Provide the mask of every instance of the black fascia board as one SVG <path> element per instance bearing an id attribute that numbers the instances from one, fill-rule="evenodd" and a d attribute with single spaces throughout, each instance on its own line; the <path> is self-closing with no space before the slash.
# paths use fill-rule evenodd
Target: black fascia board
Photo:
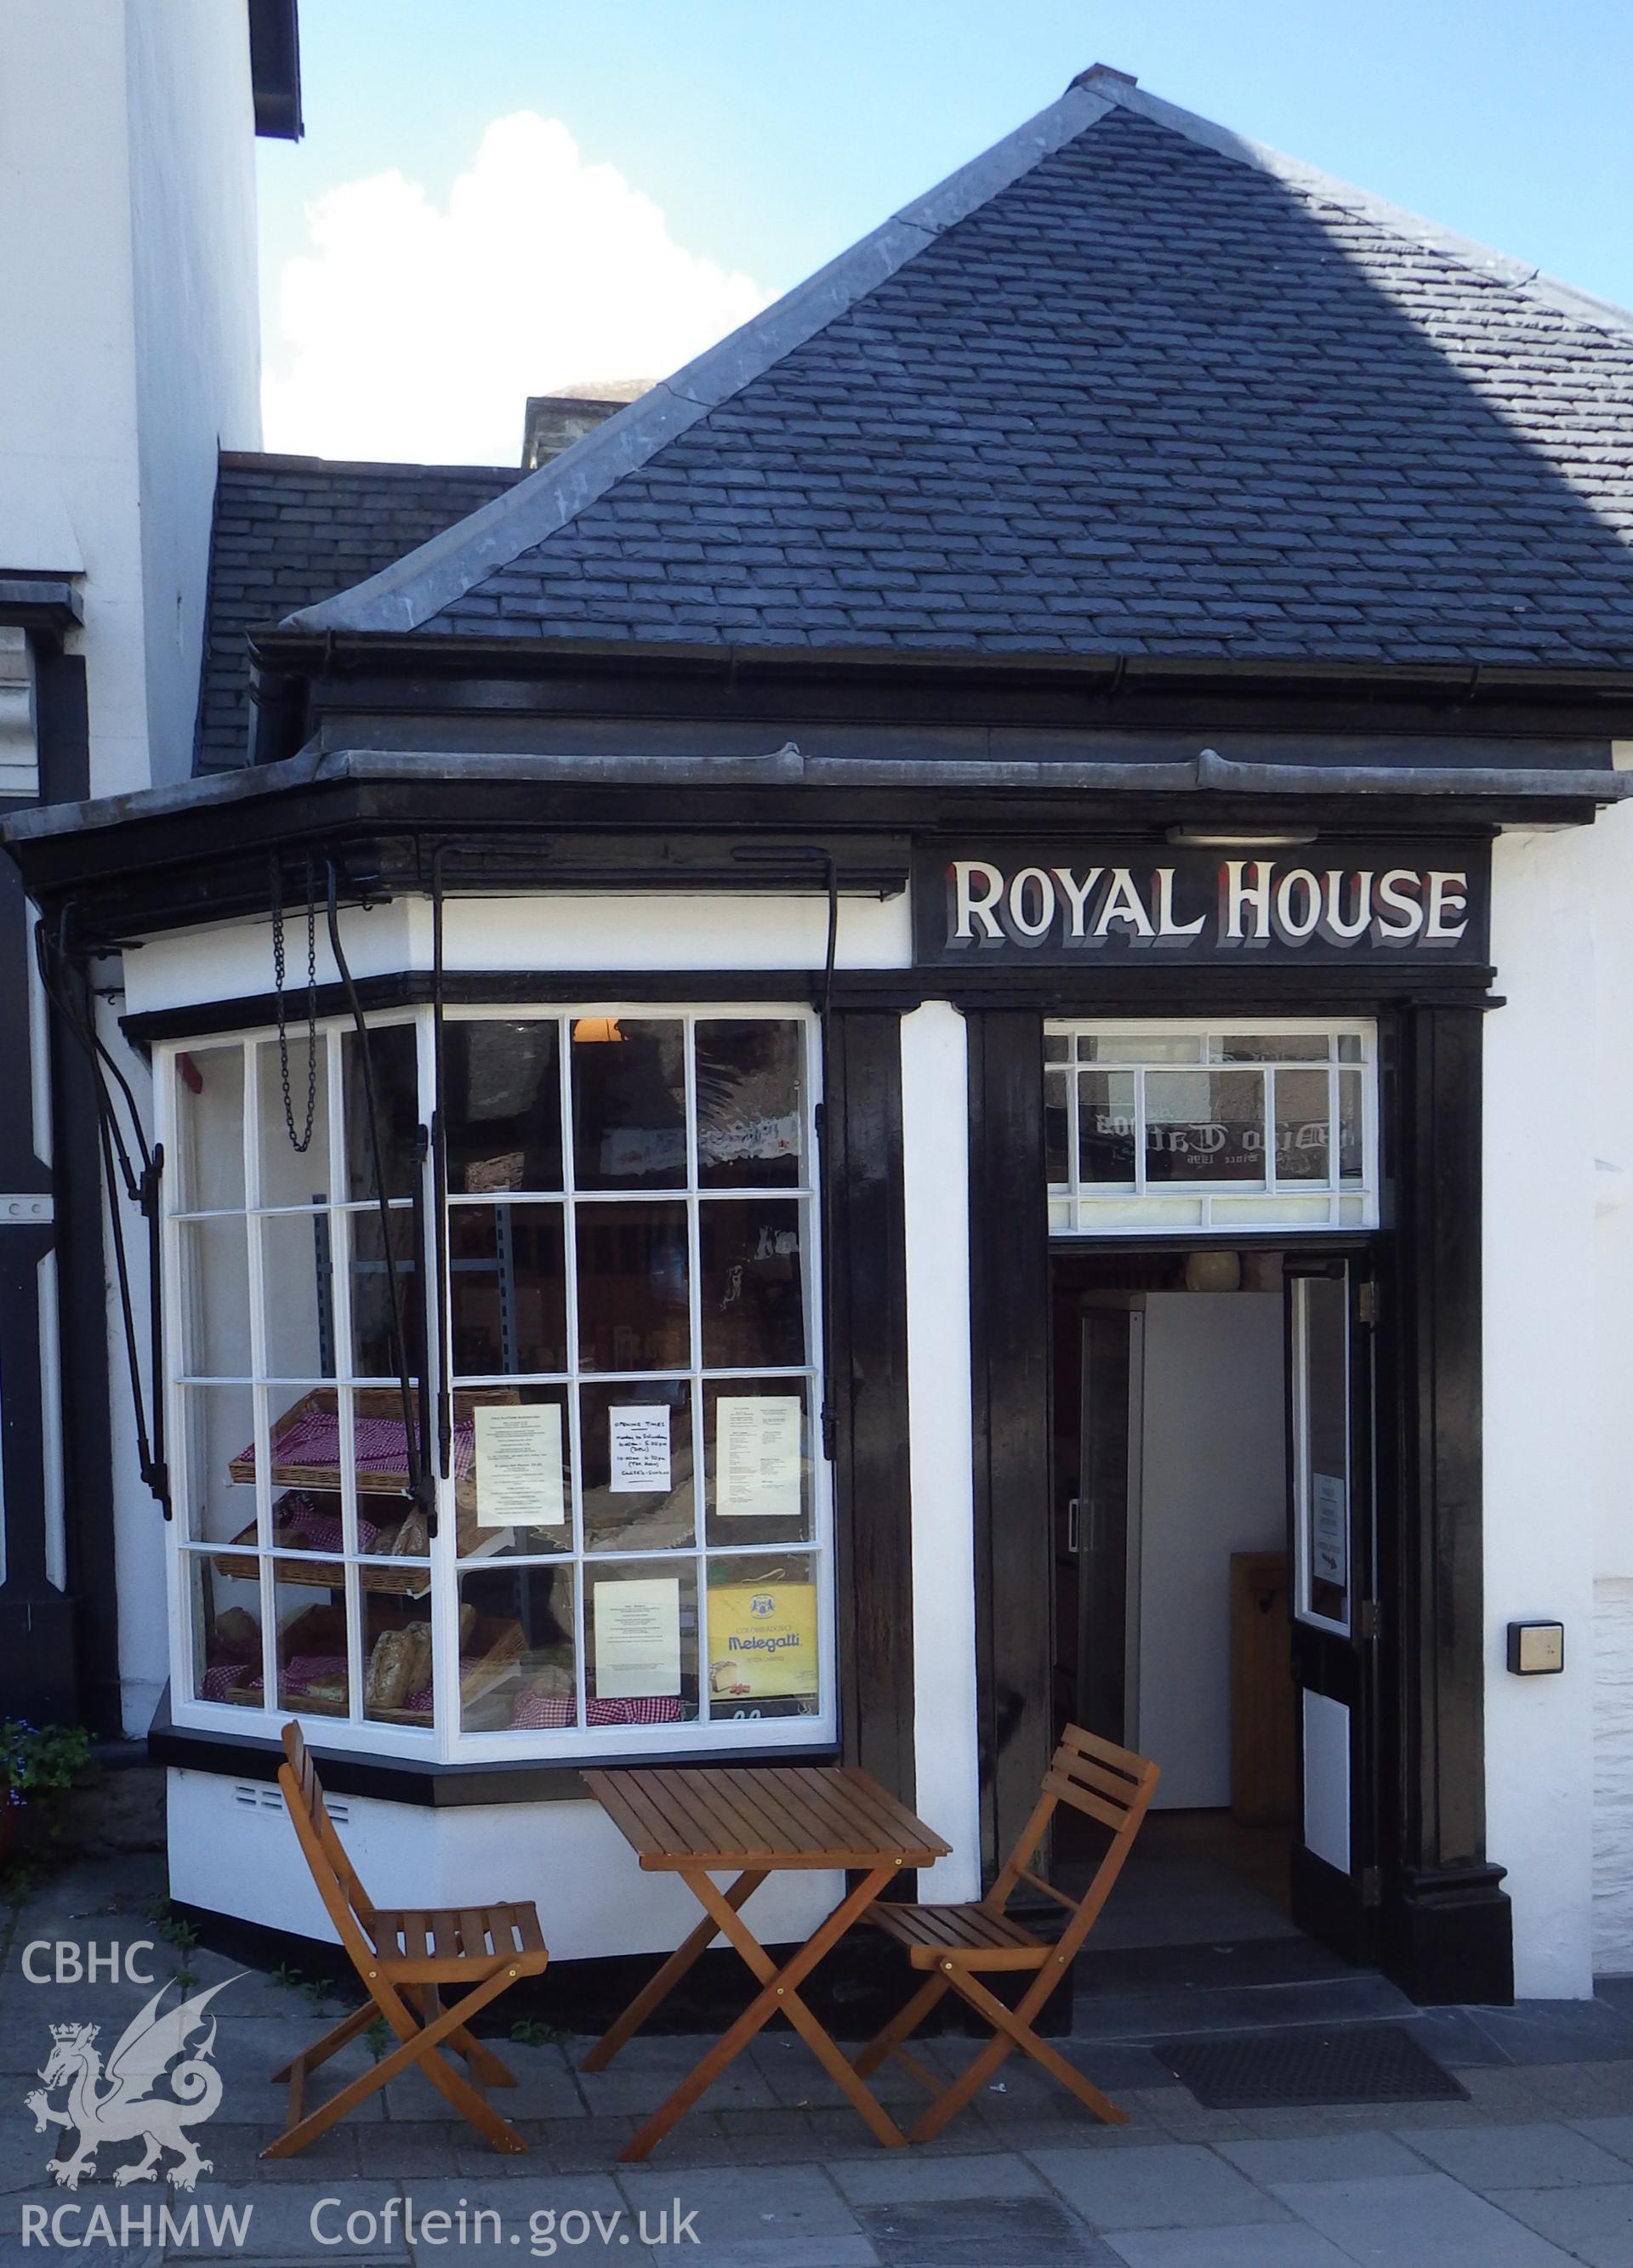
<path id="1" fill-rule="evenodd" d="M 1222 708 L 1267 717 L 1297 710 L 1312 725 L 1324 717 L 1386 720 L 1399 729 L 1473 729 L 1477 717 L 1501 731 L 1613 733 L 1633 722 L 1633 672 L 1609 668 L 1555 669 L 1458 663 L 1437 665 L 1107 654 L 1077 656 L 669 644 L 418 633 L 316 636 L 277 626 L 251 637 L 251 664 L 286 713 L 296 707 L 311 727 L 344 713 L 469 717 L 491 710 L 521 713 L 796 717 L 813 713 L 913 722 L 948 717 L 1013 722 L 1116 719 L 1127 725 L 1159 708 L 1174 721 L 1219 718 Z"/>
<path id="2" fill-rule="evenodd" d="M 299 0 L 248 0 L 251 78 L 255 134 L 261 137 L 299 141 L 304 135 L 299 40 Z"/>
<path id="3" fill-rule="evenodd" d="M 270 909 L 273 854 L 281 852 L 287 902 L 305 852 L 337 860 L 343 900 L 353 903 L 429 891 L 431 852 L 441 843 L 461 846 L 450 891 L 719 887 L 728 873 L 743 893 L 787 888 L 799 878 L 775 866 L 728 868 L 733 841 L 832 842 L 844 887 L 885 893 L 897 886 L 900 860 L 880 847 L 882 838 L 968 831 L 1086 833 L 1149 842 L 1167 825 L 1201 824 L 1230 831 L 1285 828 L 1290 818 L 1347 837 L 1489 834 L 1505 821 L 1530 826 L 1581 824 L 1592 819 L 1597 802 L 1578 792 L 1551 797 L 1440 794 L 1347 797 L 1018 792 L 1009 788 L 720 787 L 509 783 L 336 781 L 240 803 L 183 807 L 122 823 L 8 840 L 31 894 L 49 913 L 72 899 L 78 934 L 103 949 L 160 931 L 262 914 Z M 676 860 L 674 845 L 698 844 L 702 865 Z M 578 846 L 587 831 L 595 838 L 588 864 Z"/>

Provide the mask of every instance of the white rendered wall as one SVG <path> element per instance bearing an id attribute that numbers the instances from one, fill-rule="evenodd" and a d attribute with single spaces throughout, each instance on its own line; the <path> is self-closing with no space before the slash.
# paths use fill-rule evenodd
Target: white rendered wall
<path id="1" fill-rule="evenodd" d="M 7 0 L 0 11 L 0 567 L 78 576 L 85 621 L 66 641 L 85 661 L 92 794 L 128 792 L 190 772 L 217 446 L 255 447 L 259 437 L 253 112 L 244 0 Z M 144 1731 L 165 1674 L 159 1513 L 138 1476 L 109 1251 L 109 1363 L 122 1676 L 127 1731 Z M 128 1220 L 138 1314 L 146 1310 L 141 1225 Z"/>
<path id="2" fill-rule="evenodd" d="M 86 622 L 68 642 L 86 657 L 93 794 L 128 791 L 189 772 L 216 447 L 258 446 L 253 118 L 245 6 L 224 0 L 9 0 L 0 13 L 0 304 L 11 313 L 0 338 L 0 567 L 81 573 Z"/>
<path id="3" fill-rule="evenodd" d="M 258 280 L 254 117 L 246 5 L 240 0 L 132 0 L 127 13 L 127 79 L 129 117 L 129 221 L 149 774 L 157 782 L 190 776 L 200 674 L 205 589 L 218 447 L 249 450 L 260 446 Z"/>
<path id="4" fill-rule="evenodd" d="M 1600 1031 L 1627 978 L 1602 964 L 1593 909 L 1612 844 L 1627 843 L 1625 826 L 1615 814 L 1592 829 L 1500 837 L 1494 853 L 1493 956 L 1505 1005 L 1486 1018 L 1484 1102 L 1484 1488 L 1488 1847 L 1513 1902 L 1517 1992 L 1523 1997 L 1584 1996 L 1592 1981 L 1593 1591 L 1597 1491 L 1605 1430 L 1624 1427 L 1629 1378 L 1607 1379 L 1595 1329 L 1595 1222 L 1600 1105 L 1595 1074 Z M 1559 1617 L 1566 1626 L 1567 1667 L 1560 1676 L 1518 1678 L 1505 1670 L 1505 1624 L 1522 1617 Z"/>
<path id="5" fill-rule="evenodd" d="M 951 1855 L 920 1874 L 922 1895 L 942 1902 L 979 1896 L 970 1291 L 967 1049 L 964 1020 L 947 1003 L 927 1003 L 902 1020 L 902 1122 L 908 1368 L 915 1739 L 915 1809 L 952 1847 Z"/>
<path id="6" fill-rule="evenodd" d="M 1145 1307 L 1139 1550 L 1139 1710 L 1135 1749 L 1159 1760 L 1163 1771 L 1153 1808 L 1220 1808 L 1230 1800 L 1230 1554 L 1284 1550 L 1286 1536 L 1286 1457 L 1282 1294 L 1176 1292 L 1148 1295 Z"/>
<path id="7" fill-rule="evenodd" d="M 445 909 L 444 960 L 447 970 L 530 971 L 817 970 L 824 961 L 828 909 L 825 895 L 794 896 L 746 891 L 736 895 L 679 893 L 542 894 L 527 898 L 449 900 Z M 149 940 L 127 961 L 128 1009 L 131 1013 L 270 992 L 273 969 L 270 922 L 266 920 L 209 927 Z M 343 948 L 354 977 L 396 970 L 429 971 L 434 952 L 430 901 L 401 898 L 367 910 L 346 909 L 340 917 Z M 905 892 L 892 898 L 841 897 L 836 962 L 840 970 L 901 968 L 912 962 L 909 903 Z M 286 948 L 295 990 L 305 982 L 306 909 L 301 903 L 286 916 Z M 317 973 L 320 984 L 336 980 L 322 906 L 317 919 Z"/>
<path id="8" fill-rule="evenodd" d="M 559 1961 L 675 1949 L 701 1918 L 702 1911 L 684 1884 L 671 1875 L 646 1872 L 605 1813 L 591 1800 L 437 1808 L 344 1797 L 333 1804 L 344 1846 L 370 1894 L 382 1904 L 457 1906 L 530 1899 L 537 1904 L 550 1955 Z M 171 1770 L 166 1776 L 170 1895 L 179 1901 L 329 1942 L 336 1941 L 276 1787 L 192 1771 Z M 745 1916 L 764 1944 L 798 1942 L 807 1938 L 844 1893 L 840 1874 L 776 1874 L 746 1903 Z"/>

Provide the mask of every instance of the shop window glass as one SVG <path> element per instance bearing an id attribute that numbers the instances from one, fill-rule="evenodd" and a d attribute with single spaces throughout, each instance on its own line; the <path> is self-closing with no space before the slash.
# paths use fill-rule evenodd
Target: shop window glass
<path id="1" fill-rule="evenodd" d="M 804 1178 L 802 1159 L 805 1114 L 801 1075 L 802 1027 L 789 1020 L 763 1020 L 700 1021 L 696 1027 L 696 1064 L 698 1180 L 701 1188 L 792 1188 Z"/>
<path id="2" fill-rule="evenodd" d="M 576 1241 L 579 1361 L 584 1368 L 601 1372 L 685 1368 L 691 1359 L 687 1206 L 683 1202 L 577 1205 Z"/>
<path id="3" fill-rule="evenodd" d="M 703 1398 L 706 1511 L 708 1543 L 727 1548 L 809 1542 L 813 1535 L 814 1506 L 813 1420 L 808 1393 L 802 1380 L 735 1379 L 706 1383 Z"/>
<path id="4" fill-rule="evenodd" d="M 1329 1078 L 1326 1071 L 1277 1071 L 1274 1074 L 1275 1120 L 1275 1170 L 1278 1182 L 1326 1182 L 1329 1178 L 1331 1139 L 1331 1104 Z"/>
<path id="5" fill-rule="evenodd" d="M 454 1372 L 460 1377 L 507 1376 L 566 1370 L 566 1287 L 564 1212 L 560 1204 L 500 1204 L 451 1206 L 449 1217 L 449 1300 Z"/>
<path id="6" fill-rule="evenodd" d="M 334 1268 L 334 1217 L 327 1211 L 262 1215 L 255 1224 L 261 1257 L 264 1351 L 263 1376 L 285 1379 L 333 1378 L 336 1373 L 336 1326 Z"/>
<path id="7" fill-rule="evenodd" d="M 654 1380 L 616 1384 L 584 1384 L 580 1395 L 585 1549 L 592 1552 L 688 1547 L 695 1538 L 691 1391 L 689 1380 Z"/>
<path id="8" fill-rule="evenodd" d="M 446 1138 L 449 1191 L 474 1195 L 514 1191 L 548 1192 L 562 1189 L 559 1026 L 555 1020 L 532 1021 L 473 1019 L 447 1022 L 444 1034 Z"/>
<path id="9" fill-rule="evenodd" d="M 820 1706 L 820 1649 L 818 1598 L 812 1562 L 805 1553 L 712 1558 L 707 1564 L 706 1624 L 709 1702 L 712 1719 L 737 1723 L 816 1713 Z"/>
<path id="10" fill-rule="evenodd" d="M 659 1725 L 693 1722 L 699 1715 L 698 1588 L 695 1560 L 677 1557 L 638 1561 L 601 1560 L 591 1563 L 586 1571 L 587 1720 L 591 1726 Z"/>
<path id="11" fill-rule="evenodd" d="M 467 1573 L 461 1580 L 458 1617 L 461 1724 L 466 1732 L 536 1734 L 574 1729 L 580 1722 L 573 1571 L 570 1566 L 551 1566 Z"/>
<path id="12" fill-rule="evenodd" d="M 263 1705 L 263 1649 L 259 1563 L 250 1562 L 247 1571 L 200 1553 L 188 1552 L 183 1558 L 190 1655 L 190 1688 L 193 1698 L 212 1704 L 260 1709 Z"/>
<path id="13" fill-rule="evenodd" d="M 799 1205 L 792 1202 L 723 1201 L 699 1205 L 700 1282 L 703 1363 L 709 1368 L 797 1367 L 804 1362 L 806 1351 Z"/>
<path id="14" fill-rule="evenodd" d="M 388 1198 L 407 1200 L 414 1197 L 420 1171 L 417 1146 L 419 1118 L 417 1032 L 411 1024 L 370 1028 L 368 1052 L 375 1102 L 374 1116 Z M 344 1031 L 340 1042 L 344 1096 L 347 1193 L 355 1201 L 377 1201 L 380 1195 L 374 1167 L 363 1074 L 363 1049 L 355 1031 Z"/>
<path id="15" fill-rule="evenodd" d="M 395 1277 L 409 1373 L 417 1378 L 423 1360 L 423 1309 L 417 1278 L 414 1216 L 407 1208 L 393 1208 L 388 1214 L 389 1233 L 377 1210 L 351 1211 L 338 1225 L 344 1230 L 348 1246 L 352 1374 L 360 1378 L 397 1378 L 401 1373 L 399 1348 L 393 1321 L 392 1273 Z M 388 1248 L 393 1268 L 387 1270 Z"/>
<path id="16" fill-rule="evenodd" d="M 1164 1071 L 1146 1074 L 1146 1172 L 1149 1182 L 1261 1181 L 1266 1177 L 1265 1083 L 1262 1075 L 1251 1072 L 1218 1071 L 1173 1072 Z"/>
<path id="17" fill-rule="evenodd" d="M 314 1206 L 328 1203 L 330 1182 L 329 1039 L 320 1032 L 314 1045 L 304 1033 L 289 1032 L 284 1052 L 276 1041 L 261 1044 L 256 1050 L 257 1073 L 259 1203 L 263 1207 Z"/>
<path id="18" fill-rule="evenodd" d="M 1265 1024 L 1116 1027 L 1060 1022 L 1046 1029 L 1044 1141 L 1050 1230 L 1054 1234 L 1133 1233 L 1140 1230 L 1238 1232 L 1253 1226 L 1299 1228 L 1375 1226 L 1379 1215 L 1375 1027 L 1369 1023 L 1330 1026 L 1300 1020 L 1279 1030 Z"/>
<path id="19" fill-rule="evenodd" d="M 1134 1180 L 1138 1128 L 1136 1081 L 1132 1075 L 1121 1072 L 1084 1071 L 1077 1079 L 1079 1175 L 1085 1182 L 1126 1185 Z"/>
<path id="20" fill-rule="evenodd" d="M 244 1161 L 244 1064 L 241 1046 L 208 1047 L 179 1053 L 176 1059 L 176 1172 L 180 1211 L 241 1210 L 245 1203 Z"/>
<path id="21" fill-rule="evenodd" d="M 574 1179 L 580 1190 L 630 1190 L 683 1188 L 687 1181 L 687 1137 L 683 1027 L 679 1022 L 586 1016 L 573 1020 L 572 1059 Z"/>
<path id="22" fill-rule="evenodd" d="M 183 1456 L 182 1480 L 176 1504 L 184 1538 L 201 1543 L 241 1542 L 248 1555 L 257 1550 L 257 1499 L 255 1484 L 255 1394 L 248 1385 L 185 1385 L 179 1388 L 176 1404 Z M 254 1580 L 255 1566 L 248 1563 L 234 1572 Z"/>
<path id="23" fill-rule="evenodd" d="M 304 1152 L 291 1144 L 278 1044 L 269 1034 L 170 1057 L 173 1155 L 166 1262 L 171 1336 L 181 1368 L 173 1393 L 180 1697 L 194 1705 L 325 1719 L 324 1738 L 399 1751 L 425 1739 L 438 1754 L 560 1753 L 637 1753 L 747 1724 L 826 1710 L 816 1606 L 831 1577 L 810 1302 L 815 1202 L 809 1018 L 677 1012 L 447 1019 L 444 1035 L 448 1194 L 445 1270 L 426 1270 L 418 1249 L 417 1130 L 432 1116 L 418 1070 L 432 1056 L 430 1013 L 371 1033 L 389 1224 L 378 1212 L 357 1035 L 342 1020 L 287 1039 L 291 1113 L 301 1135 L 311 1071 L 314 1130 Z M 441 1363 L 429 1366 L 438 1519 L 412 1498 L 426 1300 L 445 1274 L 447 1443 L 433 1437 Z M 406 1424 L 392 1339 L 386 1239 L 394 1256 L 416 1391 Z M 436 1585 L 456 1587 L 444 1641 L 456 1649 L 438 1696 L 432 1638 Z M 244 1067 L 252 1066 L 255 1139 L 244 1174 Z"/>
<path id="24" fill-rule="evenodd" d="M 455 1393 L 453 1461 L 457 1518 L 457 1549 L 462 1557 L 538 1557 L 571 1552 L 573 1547 L 574 1454 L 570 1388 L 560 1385 L 487 1388 Z"/>
<path id="25" fill-rule="evenodd" d="M 184 1375 L 203 1378 L 248 1378 L 251 1373 L 250 1307 L 246 1223 L 242 1216 L 225 1215 L 181 1223 L 177 1231 L 179 1311 Z"/>

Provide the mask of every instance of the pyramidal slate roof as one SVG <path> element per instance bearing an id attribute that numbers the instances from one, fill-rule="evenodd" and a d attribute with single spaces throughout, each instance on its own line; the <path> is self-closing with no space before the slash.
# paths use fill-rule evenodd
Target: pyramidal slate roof
<path id="1" fill-rule="evenodd" d="M 1633 318 L 1162 102 L 1098 65 L 1048 109 L 712 350 L 492 504 L 356 588 L 291 616 L 292 629 L 515 639 L 1304 662 L 1459 663 L 1560 668 L 1633 666 Z"/>

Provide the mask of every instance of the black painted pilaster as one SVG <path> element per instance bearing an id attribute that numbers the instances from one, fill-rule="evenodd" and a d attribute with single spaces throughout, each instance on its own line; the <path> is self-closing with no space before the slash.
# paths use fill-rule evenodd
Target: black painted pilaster
<path id="1" fill-rule="evenodd" d="M 824 1137 L 831 1194 L 827 1263 L 831 1381 L 837 1418 L 835 1451 L 841 1721 L 844 1754 L 911 1805 L 914 1796 L 914 1700 L 905 1236 L 902 1177 L 901 1020 L 894 1013 L 838 1012 L 831 1019 Z"/>
<path id="2" fill-rule="evenodd" d="M 1041 1013 L 1001 1010 L 969 1015 L 971 1295 L 978 1694 L 983 1873 L 992 1879 L 1034 1805 L 1051 1750 L 1049 1269 L 1043 1161 L 1043 1042 Z"/>
<path id="3" fill-rule="evenodd" d="M 1511 1917 L 1500 1868 L 1487 1860 L 1484 1793 L 1484 1623 L 1482 1498 L 1482 1011 L 1477 1007 L 1425 1005 L 1404 1013 L 1400 1024 L 1397 1184 L 1400 1193 L 1394 1367 L 1403 1416 L 1398 1504 L 1380 1538 L 1386 1643 L 1393 1657 L 1390 1698 L 1398 1751 L 1395 1852 L 1383 1880 L 1385 1968 L 1420 2002 L 1512 1999 Z"/>

